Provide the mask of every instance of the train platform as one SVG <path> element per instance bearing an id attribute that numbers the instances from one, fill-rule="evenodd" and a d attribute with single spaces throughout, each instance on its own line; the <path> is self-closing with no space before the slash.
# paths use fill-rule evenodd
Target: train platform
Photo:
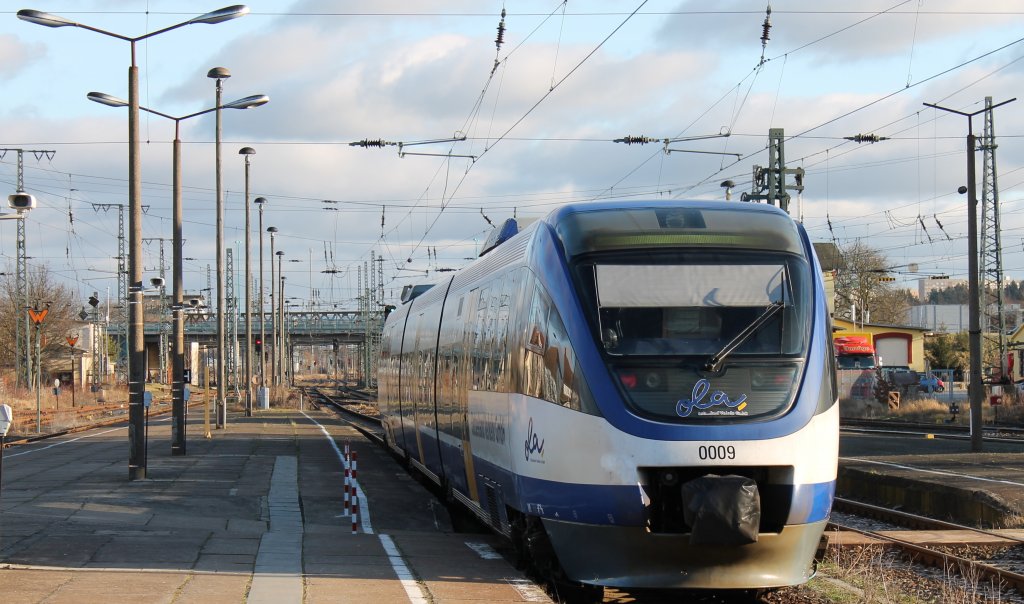
<path id="1" fill-rule="evenodd" d="M 837 496 L 854 500 L 976 527 L 1003 529 L 1024 528 L 1024 441 L 985 440 L 979 452 L 972 451 L 969 439 L 964 437 L 951 438 L 927 432 L 888 432 L 881 430 L 851 431 L 845 429 L 841 435 Z"/>
<path id="2" fill-rule="evenodd" d="M 141 602 L 239 602 L 277 604 L 331 602 L 500 602 L 551 601 L 497 552 L 501 544 L 490 534 L 455 534 L 445 508 L 386 453 L 330 413 L 298 409 L 259 411 L 251 418 L 230 414 L 225 430 L 212 430 L 209 440 L 194 411 L 189 421 L 186 456 L 170 455 L 170 421 L 149 421 L 147 478 L 129 482 L 127 428 L 118 425 L 9 448 L 4 452 L 0 493 L 0 599 L 6 604 L 44 602 L 86 604 L 114 599 Z M 361 512 L 358 524 L 345 512 L 343 451 L 347 444 L 356 461 L 355 496 Z"/>

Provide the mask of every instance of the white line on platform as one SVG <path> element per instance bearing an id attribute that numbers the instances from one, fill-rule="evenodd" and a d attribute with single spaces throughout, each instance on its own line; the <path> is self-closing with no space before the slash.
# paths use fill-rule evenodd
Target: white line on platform
<path id="1" fill-rule="evenodd" d="M 425 595 L 420 585 L 412 574 L 390 536 L 381 533 L 379 538 L 393 568 L 408 596 L 410 601 L 414 604 L 427 604 L 429 601 Z"/>
<path id="2" fill-rule="evenodd" d="M 93 434 L 89 434 L 64 441 L 53 443 L 41 448 L 27 450 L 16 453 L 5 455 L 6 459 L 43 451 L 52 448 L 81 440 L 98 436 L 120 430 L 124 430 L 128 427 L 120 427 L 108 430 L 107 430 Z"/>
<path id="3" fill-rule="evenodd" d="M 352 479 L 351 484 L 355 486 L 359 504 L 359 525 L 363 532 L 367 534 L 374 534 L 368 502 L 363 490 L 359 485 L 357 479 Z M 335 452 L 344 469 L 345 463 L 344 454 L 341 452 L 334 439 L 325 428 L 314 419 L 304 412 L 301 413 L 318 427 L 328 440 Z M 348 514 L 343 514 L 338 517 L 348 517 Z"/>
<path id="4" fill-rule="evenodd" d="M 978 481 L 1010 485 L 1013 486 L 1024 486 L 1024 483 L 1005 480 L 981 477 L 973 475 L 941 470 L 937 470 L 887 462 L 873 460 L 860 458 L 844 457 L 841 460 L 850 461 L 887 466 L 900 469 L 903 469 L 944 476 L 950 476 L 973 479 Z"/>

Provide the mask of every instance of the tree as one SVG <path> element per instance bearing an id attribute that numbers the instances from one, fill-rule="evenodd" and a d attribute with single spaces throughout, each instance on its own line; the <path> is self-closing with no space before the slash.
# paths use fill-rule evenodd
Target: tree
<path id="1" fill-rule="evenodd" d="M 26 277 L 29 306 L 35 309 L 48 309 L 45 319 L 40 325 L 38 333 L 41 337 L 40 355 L 44 369 L 69 358 L 69 347 L 64 337 L 78 332 L 77 306 L 75 296 L 67 286 L 55 282 L 51 276 L 48 267 L 29 267 Z M 9 269 L 0 276 L 0 366 L 13 370 L 17 366 L 16 351 L 17 322 L 20 321 L 24 330 L 27 313 L 24 299 L 18 299 L 16 277 L 13 270 Z M 36 328 L 32 321 L 28 321 L 31 338 L 32 363 L 35 363 Z"/>
<path id="2" fill-rule="evenodd" d="M 965 305 L 969 303 L 968 285 L 962 283 L 941 289 L 936 289 L 929 292 L 927 302 L 930 304 L 944 305 L 955 304 Z"/>
<path id="3" fill-rule="evenodd" d="M 853 321 L 870 315 L 870 322 L 897 325 L 905 322 L 906 312 L 911 302 L 909 292 L 895 288 L 887 278 L 889 272 L 887 260 L 880 252 L 859 241 L 841 250 L 845 265 L 837 271 L 835 282 L 836 303 L 835 316 Z M 852 316 L 852 307 L 856 307 L 857 317 Z"/>
<path id="4" fill-rule="evenodd" d="M 941 334 L 925 339 L 925 357 L 930 367 L 936 369 L 951 369 L 963 371 L 968 368 L 969 355 L 968 336 L 966 332 L 952 334 Z"/>

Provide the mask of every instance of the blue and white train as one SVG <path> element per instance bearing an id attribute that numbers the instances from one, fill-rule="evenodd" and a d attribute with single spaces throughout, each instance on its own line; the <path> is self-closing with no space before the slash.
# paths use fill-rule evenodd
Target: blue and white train
<path id="1" fill-rule="evenodd" d="M 837 477 L 838 411 L 829 317 L 819 265 L 805 230 L 777 207 L 743 202 L 630 201 L 569 204 L 521 229 L 514 220 L 497 228 L 476 261 L 433 286 L 412 288 L 385 323 L 378 370 L 380 411 L 388 445 L 455 500 L 510 540 L 534 566 L 569 585 L 698 589 L 762 589 L 803 583 L 813 575 L 815 554 L 831 509 Z"/>

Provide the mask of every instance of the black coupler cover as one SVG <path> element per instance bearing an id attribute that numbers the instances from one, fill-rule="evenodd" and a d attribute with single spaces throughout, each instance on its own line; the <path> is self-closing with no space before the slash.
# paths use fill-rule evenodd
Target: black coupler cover
<path id="1" fill-rule="evenodd" d="M 752 479 L 736 475 L 707 475 L 681 484 L 685 521 L 691 528 L 690 543 L 696 545 L 739 545 L 757 542 L 761 512 L 759 495 L 756 482 Z"/>

